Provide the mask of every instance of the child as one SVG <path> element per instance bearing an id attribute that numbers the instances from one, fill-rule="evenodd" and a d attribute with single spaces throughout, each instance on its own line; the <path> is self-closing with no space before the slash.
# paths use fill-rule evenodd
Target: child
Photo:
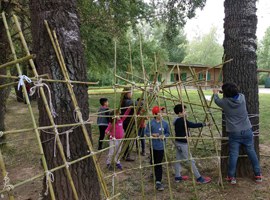
<path id="1" fill-rule="evenodd" d="M 195 123 L 191 122 L 186 119 L 186 127 L 185 125 L 185 121 L 184 116 L 188 117 L 187 116 L 185 110 L 186 107 L 184 105 L 184 110 L 182 104 L 179 104 L 174 107 L 174 111 L 178 116 L 174 121 L 173 123 L 175 128 L 175 136 L 178 137 L 185 137 L 187 136 L 186 129 L 191 128 L 197 128 L 202 127 L 208 125 L 205 123 Z M 176 159 L 178 160 L 182 160 L 192 158 L 192 156 L 191 153 L 189 158 L 188 153 L 188 148 L 187 139 L 183 138 L 175 139 L 176 151 Z M 200 183 L 209 183 L 212 179 L 208 177 L 202 177 L 199 172 L 195 164 L 195 161 L 192 159 L 191 162 L 193 172 L 197 182 Z M 175 180 L 176 182 L 180 182 L 182 180 L 187 180 L 189 176 L 181 176 L 180 172 L 181 170 L 181 166 L 180 162 L 176 162 L 178 163 L 175 163 Z"/>
<path id="2" fill-rule="evenodd" d="M 121 151 L 121 144 L 120 146 L 121 141 L 124 137 L 123 121 L 124 122 L 126 118 L 126 117 L 129 113 L 131 108 L 128 108 L 122 117 L 116 116 L 116 118 L 114 120 L 111 118 L 108 126 L 106 130 L 105 129 L 105 133 L 110 135 L 110 141 L 109 143 L 110 147 L 108 156 L 107 161 L 107 167 L 110 168 L 111 164 L 112 157 L 114 157 L 114 160 L 118 169 L 122 170 L 122 166 L 121 166 L 119 158 L 119 154 Z M 118 109 L 116 112 L 116 115 L 120 114 L 119 113 Z M 115 115 L 113 111 L 111 115 Z M 115 145 L 115 147 L 111 147 L 114 145 Z"/>
<path id="3" fill-rule="evenodd" d="M 248 113 L 246 107 L 245 96 L 239 92 L 236 84 L 232 83 L 225 83 L 222 87 L 223 99 L 220 99 L 218 95 L 219 89 L 213 89 L 214 96 L 214 100 L 217 105 L 223 109 L 225 115 L 226 123 L 226 131 L 228 132 L 229 142 L 229 160 L 228 175 L 227 180 L 232 184 L 236 184 L 236 168 L 239 152 L 239 148 L 242 144 L 245 148 L 248 156 L 252 164 L 255 177 L 255 181 L 259 183 L 263 181 L 262 180 L 260 165 L 256 153 L 254 149 L 254 144 L 253 137 L 252 126 L 248 117 Z"/>
<path id="4" fill-rule="evenodd" d="M 145 135 L 153 137 L 157 139 L 152 139 L 153 156 L 155 165 L 154 168 L 156 185 L 156 189 L 159 191 L 163 191 L 164 189 L 162 182 L 161 184 L 162 178 L 162 165 L 156 165 L 162 162 L 164 154 L 164 148 L 166 140 L 165 141 L 164 136 L 167 137 L 170 135 L 168 123 L 161 118 L 163 117 L 159 114 L 165 109 L 162 107 L 154 106 L 152 109 L 152 114 L 156 116 L 152 119 L 149 123 L 148 122 L 145 131 Z M 152 161 L 151 164 L 153 164 Z"/>
<path id="5" fill-rule="evenodd" d="M 145 126 L 145 122 L 146 118 L 144 117 L 142 118 L 137 118 L 140 119 L 140 126 L 138 132 L 138 136 L 140 137 L 144 137 L 144 133 L 146 125 Z M 136 102 L 137 107 L 140 102 L 140 105 L 138 111 L 138 115 L 142 114 L 146 111 L 142 108 L 143 104 L 143 99 L 139 98 L 138 98 Z M 141 146 L 142 150 L 141 155 L 144 156 L 146 155 L 145 150 L 145 139 L 140 139 L 141 143 Z M 138 144 L 136 140 L 136 146 L 138 150 Z"/>
<path id="6" fill-rule="evenodd" d="M 102 148 L 102 141 L 100 140 L 103 140 L 105 135 L 105 131 L 108 126 L 109 121 L 109 111 L 108 105 L 109 107 L 109 102 L 107 98 L 100 98 L 100 102 L 101 106 L 98 111 L 98 115 L 99 115 L 97 119 L 97 123 L 99 128 L 99 132 L 100 134 L 99 139 L 98 150 L 101 150 Z M 108 117 L 106 117 L 107 115 Z"/>

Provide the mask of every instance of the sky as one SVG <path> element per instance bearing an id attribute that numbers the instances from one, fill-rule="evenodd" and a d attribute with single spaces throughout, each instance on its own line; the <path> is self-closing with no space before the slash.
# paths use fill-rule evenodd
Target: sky
<path id="1" fill-rule="evenodd" d="M 224 36 L 223 31 L 224 8 L 223 5 L 224 0 L 207 0 L 205 6 L 203 10 L 198 9 L 196 12 L 196 16 L 190 20 L 188 20 L 186 25 L 185 30 L 188 40 L 192 40 L 195 37 L 200 35 L 207 34 L 211 28 L 213 26 L 217 27 L 217 31 L 219 39 L 219 43 L 223 43 Z M 266 30 L 270 25 L 270 0 L 257 0 L 257 15 L 258 19 L 257 30 L 257 37 L 259 41 L 262 39 Z"/>

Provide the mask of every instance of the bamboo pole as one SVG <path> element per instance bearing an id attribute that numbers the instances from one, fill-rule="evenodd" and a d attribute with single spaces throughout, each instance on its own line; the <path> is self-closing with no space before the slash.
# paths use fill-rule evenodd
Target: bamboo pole
<path id="1" fill-rule="evenodd" d="M 13 61 L 8 62 L 4 64 L 0 65 L 0 69 L 6 67 L 11 67 L 16 64 L 19 63 L 30 60 L 31 59 L 35 58 L 35 55 L 27 55 L 27 56 L 17 59 L 16 59 Z"/>
<path id="2" fill-rule="evenodd" d="M 47 82 L 58 83 L 58 82 L 62 83 L 66 83 L 68 82 L 65 80 L 49 79 L 43 78 L 42 77 L 48 77 L 48 74 L 43 74 L 45 75 L 38 75 L 38 77 L 31 77 L 29 78 L 33 81 L 41 80 L 39 79 L 42 78 L 42 79 L 42 81 Z M 80 84 L 91 85 L 95 85 L 99 83 L 100 82 L 87 82 L 77 81 L 69 80 L 71 81 L 67 81 L 69 82 L 73 84 Z M 0 78 L 7 78 L 14 79 L 18 79 L 18 77 L 17 76 L 5 75 L 0 75 Z M 31 62 L 31 59 L 32 61 L 33 63 L 33 61 L 31 58 L 30 60 L 29 58 L 29 62 Z M 35 75 L 35 72 L 34 73 Z"/>
<path id="3" fill-rule="evenodd" d="M 54 131 L 58 148 L 60 153 L 60 155 L 64 163 L 67 163 L 67 159 L 66 159 L 63 146 L 61 141 L 59 137 L 58 130 L 54 121 L 53 116 L 50 109 L 44 90 L 43 86 L 41 87 L 39 87 L 40 93 L 46 110 L 49 120 L 51 124 L 54 128 Z M 27 45 L 24 37 L 21 30 L 17 17 L 14 14 L 13 16 L 14 22 L 15 22 L 18 33 L 24 49 L 27 55 L 30 55 L 30 52 Z M 75 186 L 70 170 L 68 166 L 65 167 L 65 168 L 68 179 L 70 183 L 71 188 L 74 195 L 74 199 L 78 200 L 79 199 L 78 194 L 76 190 Z M 33 60 L 31 59 L 30 58 L 29 62 L 35 76 L 36 77 L 38 77 L 39 76 L 37 72 L 36 67 Z"/>
<path id="4" fill-rule="evenodd" d="M 198 93 L 202 104 L 207 106 L 205 107 L 203 107 L 203 109 L 205 113 L 205 120 L 206 118 L 209 123 L 209 115 L 207 111 L 208 110 L 209 110 L 209 106 L 205 97 L 202 89 L 201 86 L 198 86 Z M 222 188 L 224 188 L 222 174 L 220 163 L 220 159 L 218 151 L 218 148 L 215 140 L 213 140 L 213 144 L 215 148 L 216 153 L 218 160 L 218 168 L 220 183 Z M 193 69 L 190 68 L 191 71 L 193 76 L 197 81 L 198 79 L 198 78 L 196 74 L 195 74 Z M 214 137 L 213 132 L 210 126 L 209 130 L 212 138 Z M 214 115 L 210 115 L 211 118 L 213 122 L 215 122 L 213 116 Z M 207 107 L 207 110 L 206 109 Z"/>
<path id="5" fill-rule="evenodd" d="M 57 37 L 55 32 L 52 33 L 47 22 L 48 21 L 45 21 L 45 25 L 47 29 L 50 38 L 58 60 L 65 80 L 67 81 L 67 85 L 69 93 L 70 93 L 72 102 L 73 104 L 80 123 L 81 123 L 81 127 L 88 147 L 90 151 L 91 152 L 95 151 L 94 150 L 90 140 L 89 135 L 82 117 L 82 114 L 78 105 L 77 99 L 76 98 L 71 84 L 63 56 L 58 42 Z M 107 198 L 110 196 L 108 190 L 107 191 L 107 186 L 103 178 L 103 175 L 99 165 L 97 162 L 97 159 L 95 155 L 93 157 L 93 162 L 97 171 L 98 178 L 104 193 L 105 197 Z"/>
<path id="6" fill-rule="evenodd" d="M 30 113 L 31 119 L 35 133 L 38 142 L 39 150 L 41 154 L 41 158 L 43 167 L 45 171 L 48 171 L 48 167 L 46 162 L 46 158 L 45 158 L 43 149 L 39 135 L 40 134 L 37 128 L 37 126 L 34 114 L 28 97 L 26 88 L 24 84 L 22 86 L 24 95 L 25 95 L 27 105 Z M 6 17 L 4 11 L 2 14 L 2 17 L 6 31 L 9 43 L 14 60 L 17 60 L 17 58 L 13 42 L 11 38 L 11 37 L 8 24 L 7 23 Z M 51 181 L 48 181 L 49 188 L 50 194 L 52 200 L 55 200 L 55 197 Z M 18 71 L 19 76 L 23 75 L 22 74 L 22 73 L 19 63 L 16 63 L 17 73 Z"/>

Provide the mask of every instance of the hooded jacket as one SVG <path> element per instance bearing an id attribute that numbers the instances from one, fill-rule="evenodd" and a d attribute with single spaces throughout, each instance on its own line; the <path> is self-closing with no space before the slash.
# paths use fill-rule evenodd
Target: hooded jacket
<path id="1" fill-rule="evenodd" d="M 214 100 L 217 105 L 223 109 L 225 115 L 226 121 L 226 131 L 229 132 L 241 132 L 239 131 L 250 129 L 252 126 L 248 117 L 248 113 L 246 108 L 246 104 L 245 97 L 243 94 L 240 93 L 234 97 L 230 98 L 226 98 L 220 99 L 218 95 L 219 94 L 214 94 Z"/>

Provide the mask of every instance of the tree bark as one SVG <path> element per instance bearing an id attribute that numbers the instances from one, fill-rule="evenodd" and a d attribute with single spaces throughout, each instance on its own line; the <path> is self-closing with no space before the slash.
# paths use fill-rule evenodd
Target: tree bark
<path id="1" fill-rule="evenodd" d="M 240 90 L 246 97 L 247 109 L 250 116 L 250 119 L 253 126 L 254 135 L 258 135 L 259 129 L 259 109 L 258 92 L 257 69 L 257 63 L 256 48 L 257 50 L 256 37 L 257 20 L 256 9 L 256 0 L 244 0 L 240 1 L 230 0 L 225 0 L 224 4 L 225 10 L 224 29 L 225 37 L 223 45 L 224 49 L 225 60 L 233 58 L 233 61 L 224 65 L 223 70 L 224 82 L 234 82 L 238 85 Z M 246 158 L 238 158 L 237 176 L 249 176 L 253 174 L 250 161 Z M 222 155 L 227 156 L 228 154 L 228 144 L 225 140 L 222 144 Z M 227 159 L 222 159 L 222 163 L 221 163 L 223 174 L 227 174 Z M 255 149 L 259 157 L 259 137 L 254 137 L 255 141 Z M 241 147 L 240 155 L 246 154 L 244 150 Z M 223 125 L 223 136 L 227 136 L 227 134 Z"/>
<path id="2" fill-rule="evenodd" d="M 8 62 L 9 48 L 6 48 L 9 46 L 7 37 L 3 21 L 1 19 L 0 21 L 0 64 L 2 64 Z M 0 131 L 4 131 L 5 129 L 5 122 L 4 124 L 5 119 L 6 107 L 6 102 L 9 95 L 10 89 L 10 87 L 8 87 L 0 89 Z M 9 10 L 9 7 L 8 2 L 2 2 L 1 0 L 0 5 L 0 12 L 4 11 L 2 10 L 4 9 L 7 14 Z M 4 78 L 0 78 L 0 85 L 7 83 L 8 79 Z M 0 74 L 5 75 L 7 74 L 7 72 L 6 68 L 2 68 L 1 70 L 0 68 Z M 1 137 L 0 140 L 1 143 L 5 137 Z"/>
<path id="3" fill-rule="evenodd" d="M 47 20 L 51 28 L 55 30 L 58 37 L 59 42 L 71 80 L 86 81 L 86 70 L 83 49 L 80 36 L 79 21 L 76 4 L 76 0 L 30 0 L 31 19 L 33 43 L 33 52 L 36 56 L 37 69 L 39 74 L 48 73 L 54 79 L 64 79 L 54 51 L 44 24 L 44 20 Z M 77 192 L 80 200 L 95 199 L 100 199 L 100 188 L 94 164 L 91 158 L 70 166 L 70 168 Z M 74 109 L 66 84 L 60 83 L 49 84 L 51 91 L 53 105 L 58 115 L 55 119 L 55 124 L 67 124 L 74 123 L 73 113 Z M 74 199 L 72 193 L 71 188 L 64 170 L 59 170 L 54 173 L 55 182 L 53 183 L 56 199 L 63 199 L 68 200 Z M 70 140 L 71 160 L 79 158 L 85 155 L 89 154 L 88 150 L 81 128 L 76 128 L 70 135 Z M 58 150 L 55 159 L 53 156 L 54 136 L 41 131 L 41 137 L 42 141 L 48 141 L 43 143 L 44 150 L 49 169 L 63 164 Z M 88 101 L 87 86 L 74 84 L 73 87 L 75 94 L 82 112 L 83 119 L 88 119 L 89 112 Z M 39 98 L 38 102 L 39 114 L 39 126 L 45 126 L 50 124 L 43 102 Z M 60 136 L 64 149 L 66 148 L 66 136 Z M 60 133 L 68 129 L 59 129 Z M 48 195 L 45 199 L 50 199 Z M 87 129 L 90 130 L 90 125 Z"/>

